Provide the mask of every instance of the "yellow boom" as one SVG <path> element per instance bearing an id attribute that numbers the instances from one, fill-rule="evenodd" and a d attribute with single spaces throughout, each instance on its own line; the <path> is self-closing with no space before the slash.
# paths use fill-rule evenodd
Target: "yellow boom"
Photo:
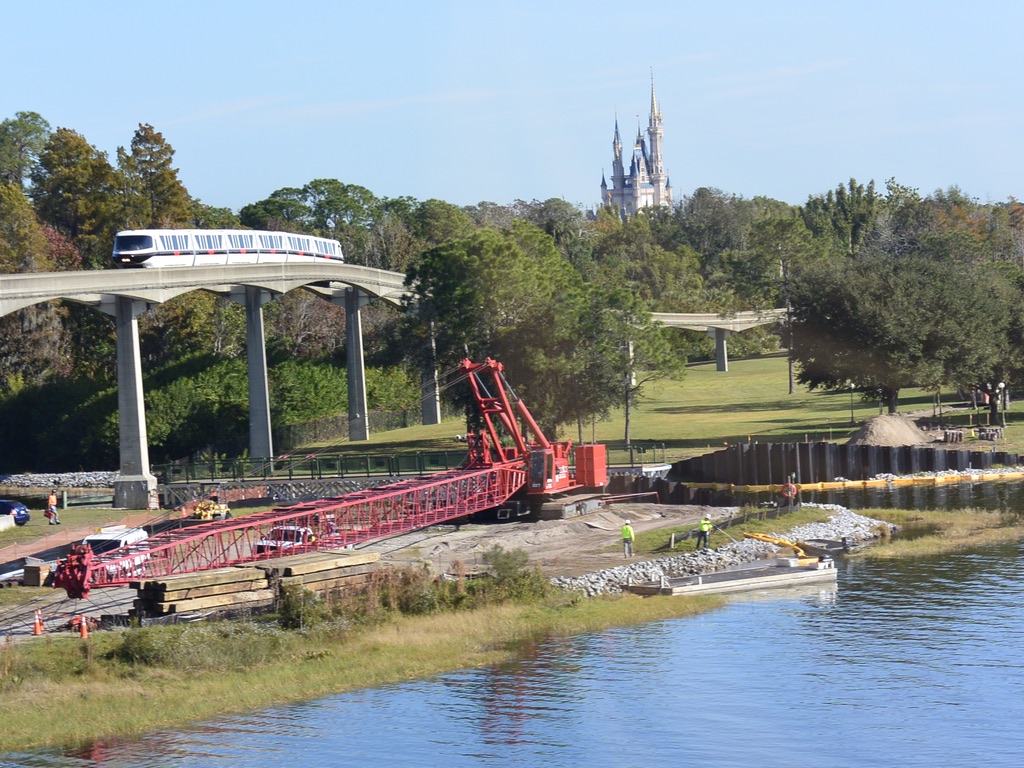
<path id="1" fill-rule="evenodd" d="M 808 557 L 805 551 L 796 543 L 782 538 L 773 537 L 765 534 L 757 533 L 744 533 L 744 537 L 763 541 L 783 547 L 788 547 L 793 549 L 799 558 L 803 558 Z"/>

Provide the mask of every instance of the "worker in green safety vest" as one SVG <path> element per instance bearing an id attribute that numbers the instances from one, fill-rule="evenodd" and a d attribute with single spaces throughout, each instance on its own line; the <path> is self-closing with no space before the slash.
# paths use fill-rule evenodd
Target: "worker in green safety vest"
<path id="1" fill-rule="evenodd" d="M 699 521 L 697 543 L 695 549 L 699 549 L 707 547 L 709 544 L 709 534 L 713 527 L 713 525 L 708 515 L 705 514 Z"/>
<path id="2" fill-rule="evenodd" d="M 624 550 L 624 557 L 628 558 L 633 556 L 633 546 L 635 538 L 635 533 L 628 519 L 624 521 L 621 532 Z"/>

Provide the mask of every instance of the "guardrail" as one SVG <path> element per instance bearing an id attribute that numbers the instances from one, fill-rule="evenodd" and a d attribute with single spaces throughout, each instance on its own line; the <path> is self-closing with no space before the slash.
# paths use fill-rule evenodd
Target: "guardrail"
<path id="1" fill-rule="evenodd" d="M 333 477 L 416 476 L 457 468 L 466 460 L 465 450 L 388 454 L 350 453 L 283 457 L 275 459 L 222 459 L 154 466 L 153 471 L 161 484 L 182 483 L 201 481 L 222 481 L 318 479 Z M 608 446 L 608 464 L 618 466 L 632 466 L 665 462 L 665 447 L 663 443 L 636 443 L 630 446 Z"/>
<path id="2" fill-rule="evenodd" d="M 154 466 L 154 473 L 161 483 L 192 482 L 201 480 L 216 481 L 233 481 L 306 478 L 317 479 L 326 477 L 414 476 L 452 469 L 465 462 L 465 451 L 440 451 L 409 454 L 341 454 L 271 459 L 225 459 Z"/>

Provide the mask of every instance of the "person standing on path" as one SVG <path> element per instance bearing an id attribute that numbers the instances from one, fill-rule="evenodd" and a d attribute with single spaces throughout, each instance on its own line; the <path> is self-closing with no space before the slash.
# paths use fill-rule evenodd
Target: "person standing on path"
<path id="1" fill-rule="evenodd" d="M 705 514 L 699 521 L 697 543 L 695 549 L 701 549 L 709 546 L 709 534 L 713 527 L 713 525 L 708 515 Z"/>
<path id="2" fill-rule="evenodd" d="M 47 499 L 47 508 L 45 516 L 47 517 L 49 524 L 54 525 L 54 524 L 59 525 L 61 524 L 57 510 L 58 501 L 57 490 L 53 488 Z"/>
<path id="3" fill-rule="evenodd" d="M 635 539 L 635 533 L 630 523 L 630 520 L 625 520 L 621 530 L 624 552 L 624 557 L 628 558 L 633 556 L 633 547 Z"/>

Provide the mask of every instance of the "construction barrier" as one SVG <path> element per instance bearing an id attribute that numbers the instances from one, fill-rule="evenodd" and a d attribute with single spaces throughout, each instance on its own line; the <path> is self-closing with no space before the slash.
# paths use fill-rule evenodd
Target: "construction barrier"
<path id="1" fill-rule="evenodd" d="M 987 450 L 939 449 L 921 446 L 904 446 L 846 445 L 820 442 L 816 443 L 754 443 L 731 445 L 721 450 L 675 463 L 669 476 L 674 480 L 691 484 L 713 484 L 765 488 L 779 486 L 789 481 L 801 486 L 832 482 L 839 478 L 854 481 L 864 481 L 881 474 L 910 475 L 918 473 L 991 469 L 995 466 L 1017 467 L 1021 462 L 1017 453 Z"/>

